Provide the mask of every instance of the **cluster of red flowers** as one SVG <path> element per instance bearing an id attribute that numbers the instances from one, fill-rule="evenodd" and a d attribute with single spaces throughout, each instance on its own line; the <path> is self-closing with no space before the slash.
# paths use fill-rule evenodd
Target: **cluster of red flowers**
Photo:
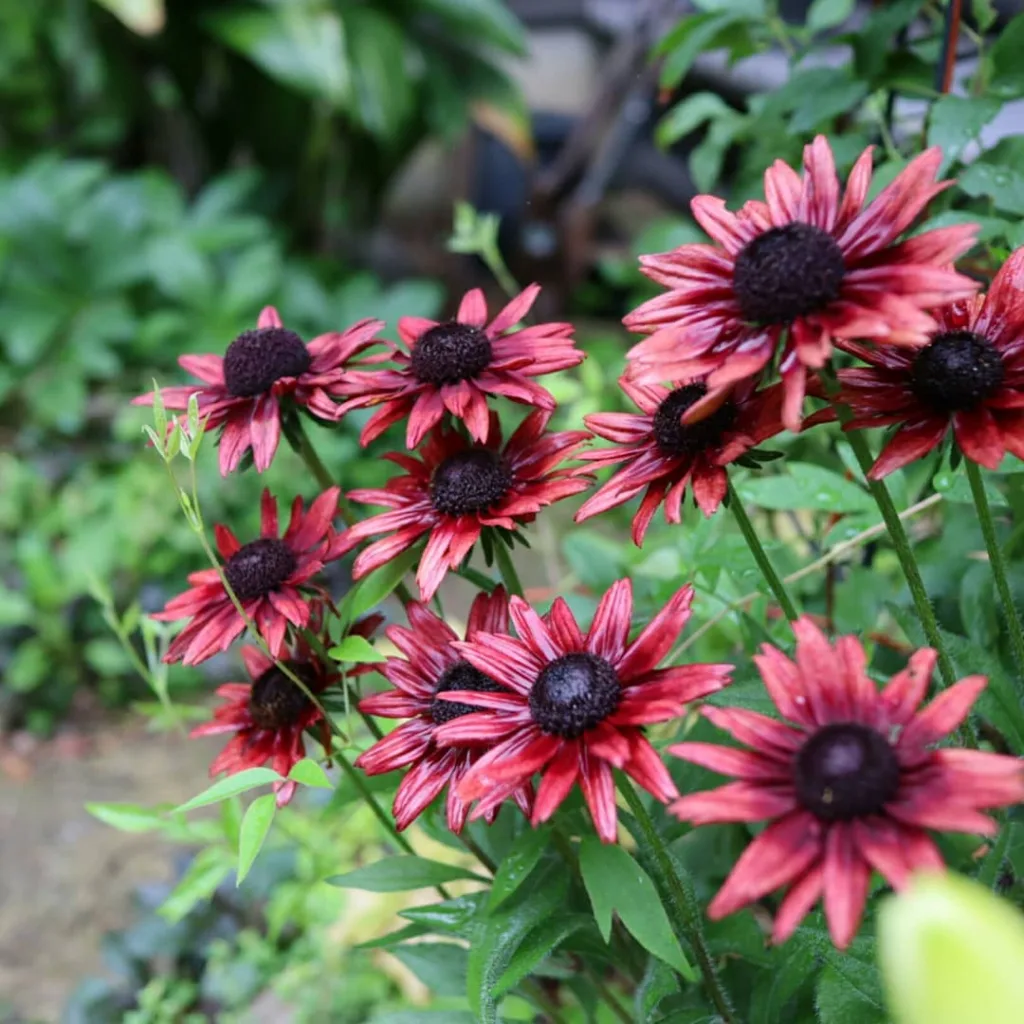
<path id="1" fill-rule="evenodd" d="M 191 619 L 168 650 L 168 659 L 194 664 L 226 649 L 251 621 L 270 653 L 242 652 L 252 682 L 221 687 L 227 702 L 197 733 L 235 733 L 212 772 L 271 762 L 283 776 L 303 754 L 303 731 L 326 728 L 319 704 L 310 700 L 338 678 L 310 646 L 334 605 L 314 578 L 324 565 L 376 537 L 353 562 L 356 580 L 423 542 L 416 578 L 424 603 L 477 546 L 500 550 L 547 505 L 589 489 L 596 467 L 620 467 L 577 511 L 579 521 L 641 496 L 632 538 L 640 546 L 660 504 L 669 523 L 680 523 L 686 490 L 706 516 L 715 513 L 728 493 L 727 465 L 762 461 L 758 446 L 777 434 L 832 418 L 843 404 L 854 414 L 843 427 L 898 426 L 870 474 L 878 478 L 937 447 L 950 427 L 966 458 L 994 467 L 1007 450 L 1024 457 L 1024 249 L 1011 256 L 984 297 L 951 264 L 973 244 L 973 226 L 953 226 L 901 237 L 945 182 L 934 182 L 941 155 L 929 149 L 868 204 L 872 153 L 863 153 L 842 190 L 827 141 L 819 137 L 804 152 L 804 176 L 778 161 L 765 175 L 765 201 L 749 201 L 735 214 L 710 195 L 694 200 L 693 214 L 713 241 L 642 259 L 644 272 L 668 290 L 625 318 L 630 329 L 650 335 L 631 349 L 621 387 L 638 412 L 588 415 L 585 430 L 548 431 L 555 399 L 534 379 L 580 363 L 569 323 L 521 326 L 539 291 L 531 285 L 490 320 L 481 291 L 468 292 L 452 321 L 400 320 L 398 348 L 377 338 L 381 323 L 369 320 L 305 344 L 270 308 L 220 356 L 190 356 L 180 362 L 202 383 L 163 392 L 165 406 L 182 411 L 194 391 L 209 427 L 219 427 L 221 473 L 235 470 L 250 447 L 257 471 L 268 468 L 287 420 L 301 412 L 332 422 L 357 409 L 375 409 L 361 433 L 364 446 L 401 421 L 408 449 L 385 456 L 402 471 L 379 489 L 353 491 L 349 498 L 387 510 L 336 531 L 340 490 L 332 487 L 305 509 L 300 498 L 281 537 L 274 497 L 264 494 L 261 537 L 242 545 L 226 527 L 216 529 L 223 565 L 190 576 L 191 590 L 169 602 L 160 619 Z M 447 824 L 458 833 L 469 819 L 492 819 L 510 799 L 536 824 L 549 819 L 578 782 L 599 838 L 614 843 L 618 833 L 614 770 L 620 770 L 681 818 L 695 823 L 771 821 L 749 847 L 710 906 L 712 916 L 726 915 L 786 885 L 773 936 L 782 942 L 821 897 L 835 944 L 847 946 L 859 926 L 873 869 L 898 888 L 913 869 L 942 865 L 928 828 L 990 833 L 995 824 L 980 811 L 1024 799 L 1024 774 L 1017 758 L 933 746 L 963 722 L 986 680 L 965 678 L 920 711 L 936 656 L 924 649 L 880 692 L 868 676 L 864 651 L 853 636 L 830 643 L 808 618 L 795 622 L 796 662 L 767 645 L 755 660 L 781 720 L 726 706 L 705 706 L 703 714 L 749 749 L 684 741 L 669 752 L 738 780 L 709 793 L 681 794 L 645 729 L 683 717 L 689 705 L 730 685 L 731 664 L 661 665 L 689 619 L 693 588 L 684 585 L 634 638 L 632 583 L 621 579 L 604 594 L 586 632 L 561 597 L 543 615 L 501 587 L 475 598 L 463 640 L 420 601 L 407 604 L 409 627 L 391 625 L 385 634 L 399 652 L 380 668 L 393 689 L 363 698 L 361 712 L 403 722 L 356 760 L 370 775 L 408 768 L 393 803 L 396 824 L 405 829 L 447 788 Z M 498 395 L 529 408 L 507 442 L 488 401 Z M 836 347 L 867 365 L 839 371 L 834 394 L 824 372 Z M 803 420 L 805 394 L 834 403 Z M 612 446 L 581 451 L 596 436 Z M 354 627 L 369 636 L 376 622 Z"/>

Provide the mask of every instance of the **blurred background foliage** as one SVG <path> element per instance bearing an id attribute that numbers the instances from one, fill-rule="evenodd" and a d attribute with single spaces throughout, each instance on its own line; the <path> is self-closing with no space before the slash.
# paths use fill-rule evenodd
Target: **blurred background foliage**
<path id="1" fill-rule="evenodd" d="M 270 303 L 306 338 L 365 317 L 440 316 L 467 286 L 487 281 L 479 262 L 445 252 L 453 197 L 500 216 L 499 246 L 518 278 L 545 284 L 545 318 L 573 318 L 589 360 L 551 382 L 566 426 L 599 409 L 627 408 L 616 383 L 628 342 L 618 319 L 657 289 L 637 271 L 637 255 L 703 239 L 686 206 L 698 191 L 716 191 L 735 203 L 759 192 L 762 170 L 777 157 L 794 164 L 815 132 L 828 133 L 843 173 L 867 144 L 876 145 L 876 192 L 926 143 L 942 145 L 961 186 L 936 200 L 932 224 L 978 219 L 983 240 L 969 262 L 981 274 L 1024 241 L 1021 5 L 975 0 L 966 7 L 952 95 L 939 98 L 944 5 L 933 1 L 772 0 L 516 0 L 0 0 L 0 730 L 50 734 L 65 722 L 148 697 L 92 595 L 98 580 L 130 622 L 163 604 L 200 560 L 157 459 L 144 457 L 134 394 L 182 379 L 175 362 L 183 352 L 220 351 Z M 238 896 L 229 880 L 238 823 L 230 814 L 168 837 L 221 850 L 198 868 L 186 858 L 173 920 L 153 913 L 167 892 L 142 893 L 139 923 L 109 943 L 119 980 L 82 986 L 70 1021 L 245 1019 L 252 1000 L 271 983 L 310 1020 L 401 1021 L 410 975 L 382 975 L 383 954 L 345 950 L 374 935 L 394 908 L 353 910 L 353 896 L 313 886 L 325 872 L 374 850 L 369 820 L 314 807 L 295 813 Z M 707 522 L 690 508 L 682 530 L 656 522 L 642 552 L 625 543 L 626 511 L 569 531 L 561 508 L 537 525 L 546 594 L 565 593 L 583 615 L 612 580 L 631 573 L 645 607 L 665 599 L 682 578 L 693 578 L 701 595 L 694 652 L 714 661 L 782 633 L 745 546 L 721 516 Z M 911 523 L 953 656 L 994 676 L 989 702 L 1006 698 L 1005 636 L 963 474 L 941 453 L 889 479 L 901 509 L 932 500 Z M 828 430 L 773 443 L 789 457 L 738 480 L 782 573 L 798 573 L 878 521 L 849 450 Z M 906 643 L 921 642 L 892 554 L 875 539 L 793 582 L 805 606 L 843 630 L 901 638 L 875 652 L 879 672 L 900 664 Z M 263 479 L 248 471 L 221 487 L 211 450 L 200 461 L 205 518 L 251 530 L 262 485 L 289 495 L 308 486 L 300 462 L 284 447 Z M 357 461 L 359 415 L 335 430 L 315 430 L 315 444 L 348 488 L 382 480 L 384 440 Z M 1024 473 L 1010 457 L 990 495 L 1002 516 L 1016 595 L 1024 601 L 1024 526 Z M 175 695 L 199 701 L 203 674 L 172 669 Z M 451 964 L 417 966 L 434 985 Z M 338 928 L 366 911 L 366 931 Z M 209 673 L 224 678 L 231 659 L 215 659 Z M 417 188 L 406 177 L 428 155 Z M 443 1004 L 435 1021 L 460 1022 Z"/>

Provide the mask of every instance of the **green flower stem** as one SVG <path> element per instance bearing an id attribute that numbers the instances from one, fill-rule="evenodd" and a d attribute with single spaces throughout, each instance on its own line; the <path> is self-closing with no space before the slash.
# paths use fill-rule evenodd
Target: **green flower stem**
<path id="1" fill-rule="evenodd" d="M 799 613 L 782 580 L 769 559 L 745 510 L 741 499 L 730 479 L 728 483 L 728 505 L 757 564 L 788 620 L 793 621 L 798 617 Z"/>
<path id="2" fill-rule="evenodd" d="M 619 772 L 619 788 L 639 825 L 648 854 L 656 867 L 661 889 L 669 894 L 668 909 L 678 937 L 686 940 L 694 952 L 706 986 L 718 1014 L 724 1024 L 737 1024 L 738 1018 L 714 962 L 703 931 L 700 908 L 688 877 L 681 873 L 658 832 L 652 819 L 630 780 Z"/>
<path id="3" fill-rule="evenodd" d="M 496 537 L 494 541 L 494 548 L 499 569 L 509 594 L 524 597 L 524 591 L 522 585 L 512 561 L 510 551 L 503 541 Z"/>
<path id="4" fill-rule="evenodd" d="M 945 688 L 956 682 L 956 673 L 941 636 L 936 616 L 924 585 L 910 541 L 885 482 L 871 479 L 868 475 L 874 460 L 863 431 L 853 430 L 845 434 L 864 474 L 898 556 L 920 621 L 929 644 L 937 651 L 940 674 Z M 834 402 L 839 386 L 834 368 L 829 363 L 819 373 Z M 835 407 L 839 422 L 845 426 L 852 418 L 852 412 L 847 405 L 836 402 Z"/>
<path id="5" fill-rule="evenodd" d="M 938 653 L 938 664 L 944 687 L 951 686 L 956 680 L 956 673 L 940 633 L 937 619 L 921 575 L 910 541 L 885 482 L 868 479 L 869 487 L 880 511 L 902 567 L 917 613 L 928 642 Z M 865 437 L 861 431 L 851 431 L 846 435 L 857 459 L 866 476 L 874 461 Z"/>
<path id="6" fill-rule="evenodd" d="M 985 542 L 996 586 L 1003 608 L 1018 671 L 1018 677 L 1024 680 L 1024 630 L 1009 585 L 1004 557 L 995 530 L 994 521 L 979 467 L 975 462 L 964 458 L 965 468 Z"/>
<path id="7" fill-rule="evenodd" d="M 393 842 L 407 854 L 416 855 L 413 847 L 397 829 L 393 821 L 380 805 L 368 787 L 363 777 L 339 750 L 333 750 L 332 755 L 333 759 L 352 782 L 359 792 L 361 797 L 376 817 Z M 451 898 L 450 892 L 442 885 L 438 885 L 434 887 L 444 901 Z"/>
<path id="8" fill-rule="evenodd" d="M 465 833 L 457 834 L 458 839 L 462 844 L 480 863 L 491 875 L 494 875 L 498 868 L 496 862 L 480 847 L 478 843 Z"/>

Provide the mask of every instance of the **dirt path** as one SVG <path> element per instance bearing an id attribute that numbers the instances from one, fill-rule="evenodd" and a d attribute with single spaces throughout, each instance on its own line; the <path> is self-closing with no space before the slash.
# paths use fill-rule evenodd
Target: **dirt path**
<path id="1" fill-rule="evenodd" d="M 120 833 L 96 821 L 82 807 L 88 801 L 138 802 L 146 805 L 180 801 L 204 788 L 209 757 L 219 744 L 188 740 L 180 735 L 153 736 L 134 724 L 102 726 L 82 753 L 73 743 L 46 744 L 19 759 L 8 750 L 0 775 L 0 1001 L 32 1021 L 57 1022 L 65 1000 L 83 977 L 104 973 L 100 945 L 105 932 L 126 926 L 134 917 L 131 896 L 138 883 L 171 879 L 171 861 L 176 849 L 154 835 Z"/>

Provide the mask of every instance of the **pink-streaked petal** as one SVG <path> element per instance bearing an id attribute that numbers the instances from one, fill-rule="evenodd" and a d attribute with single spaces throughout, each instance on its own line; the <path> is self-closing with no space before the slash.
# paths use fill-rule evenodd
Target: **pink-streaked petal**
<path id="1" fill-rule="evenodd" d="M 870 868 L 858 852 L 850 824 L 835 823 L 827 830 L 824 857 L 824 906 L 829 932 L 835 946 L 841 950 L 847 948 L 855 935 L 863 915 L 870 879 Z"/>

